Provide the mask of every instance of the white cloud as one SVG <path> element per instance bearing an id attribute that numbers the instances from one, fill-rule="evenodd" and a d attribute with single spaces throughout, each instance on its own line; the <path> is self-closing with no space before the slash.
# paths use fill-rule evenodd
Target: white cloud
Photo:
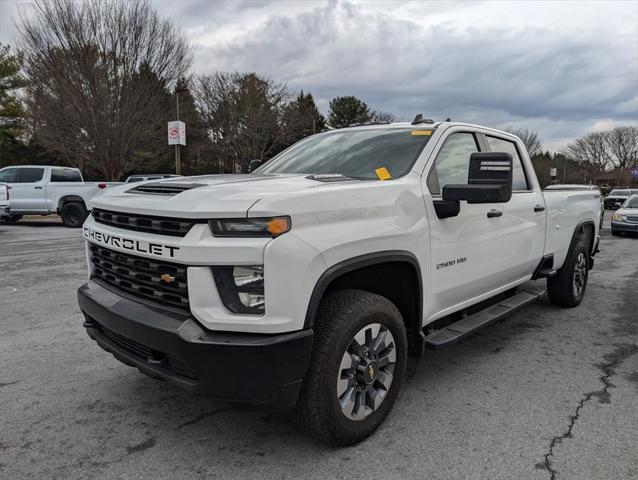
<path id="1" fill-rule="evenodd" d="M 311 91 L 324 113 L 331 98 L 338 95 L 359 95 L 375 109 L 393 112 L 401 119 L 411 119 L 417 111 L 436 118 L 450 117 L 499 127 L 522 126 L 538 130 L 548 147 L 555 148 L 565 141 L 606 125 L 638 123 L 638 3 L 631 1 L 578 2 L 568 1 L 486 1 L 410 2 L 353 0 L 295 1 L 154 1 L 160 13 L 174 18 L 187 34 L 193 47 L 195 72 L 204 73 L 216 70 L 255 71 L 296 88 Z M 8 30 L 5 12 L 15 10 L 15 4 L 1 1 L 0 42 L 14 33 Z"/>

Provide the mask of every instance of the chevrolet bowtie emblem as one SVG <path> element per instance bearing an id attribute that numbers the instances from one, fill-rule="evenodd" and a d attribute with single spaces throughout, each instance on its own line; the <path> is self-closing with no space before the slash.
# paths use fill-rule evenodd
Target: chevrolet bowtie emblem
<path id="1" fill-rule="evenodd" d="M 162 281 L 163 281 L 166 283 L 171 283 L 175 281 L 175 277 L 169 274 L 162 274 L 160 277 Z"/>

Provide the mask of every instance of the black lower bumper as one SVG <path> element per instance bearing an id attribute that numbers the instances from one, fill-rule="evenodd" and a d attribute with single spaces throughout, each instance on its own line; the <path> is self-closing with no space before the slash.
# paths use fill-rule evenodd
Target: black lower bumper
<path id="1" fill-rule="evenodd" d="M 84 325 L 90 337 L 119 360 L 138 369 L 149 376 L 163 380 L 192 393 L 229 402 L 266 405 L 290 406 L 295 403 L 310 360 L 313 338 L 311 329 L 291 333 L 271 335 L 213 332 L 203 329 L 192 317 L 125 298 L 91 280 L 78 290 L 79 305 L 86 318 Z"/>
<path id="2" fill-rule="evenodd" d="M 611 223 L 611 228 L 616 231 L 621 231 L 638 233 L 638 223 L 633 223 L 613 221 Z"/>

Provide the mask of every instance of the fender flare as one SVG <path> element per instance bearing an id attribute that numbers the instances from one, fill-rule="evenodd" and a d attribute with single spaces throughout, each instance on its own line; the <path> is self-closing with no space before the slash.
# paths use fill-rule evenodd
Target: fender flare
<path id="1" fill-rule="evenodd" d="M 320 277 L 316 283 L 310 298 L 304 323 L 304 329 L 312 327 L 318 311 L 320 303 L 328 286 L 335 280 L 343 275 L 356 270 L 373 265 L 392 262 L 401 262 L 410 264 L 415 270 L 417 275 L 418 287 L 417 318 L 422 321 L 423 309 L 423 284 L 420 266 L 417 258 L 410 251 L 396 250 L 390 251 L 383 251 L 366 254 L 347 259 L 336 264 L 327 269 Z"/>
<path id="2" fill-rule="evenodd" d="M 596 233 L 595 222 L 591 219 L 585 219 L 580 222 L 575 226 L 573 236 L 572 234 L 572 239 L 570 243 L 570 251 L 576 239 L 579 235 L 579 231 L 583 229 L 583 227 L 591 225 L 592 230 L 592 236 L 589 240 L 590 242 L 589 249 L 590 257 L 595 255 L 596 239 L 595 237 Z"/>
<path id="3" fill-rule="evenodd" d="M 77 202 L 81 202 L 85 207 L 88 211 L 88 208 L 85 201 L 82 197 L 78 195 L 71 194 L 69 195 L 65 195 L 59 198 L 57 204 L 57 211 L 60 212 L 66 203 Z"/>

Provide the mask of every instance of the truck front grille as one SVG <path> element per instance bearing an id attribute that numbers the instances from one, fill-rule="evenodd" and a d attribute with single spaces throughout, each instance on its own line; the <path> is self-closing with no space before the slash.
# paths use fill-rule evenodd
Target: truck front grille
<path id="1" fill-rule="evenodd" d="M 92 273 L 94 277 L 120 290 L 137 297 L 185 310 L 189 309 L 187 278 L 187 267 L 183 265 L 165 262 L 127 254 L 91 244 L 90 248 L 91 254 L 90 258 L 93 268 Z"/>
<path id="2" fill-rule="evenodd" d="M 184 237 L 195 223 L 205 223 L 207 220 L 191 219 L 184 219 L 144 215 L 120 212 L 109 211 L 96 208 L 92 210 L 92 215 L 97 223 L 99 223 L 118 228 L 155 234 L 179 237 Z"/>
<path id="3" fill-rule="evenodd" d="M 628 223 L 629 222 L 634 223 L 638 223 L 638 216 L 634 216 L 631 215 L 627 216 Z"/>

